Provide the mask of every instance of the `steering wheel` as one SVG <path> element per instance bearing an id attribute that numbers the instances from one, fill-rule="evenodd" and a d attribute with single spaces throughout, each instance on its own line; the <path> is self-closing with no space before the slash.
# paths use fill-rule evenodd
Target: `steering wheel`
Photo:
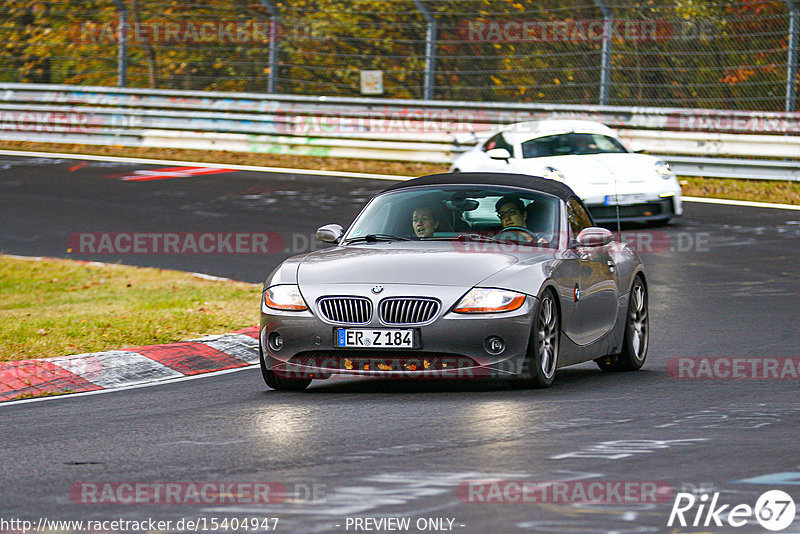
<path id="1" fill-rule="evenodd" d="M 496 237 L 500 238 L 507 233 L 509 238 L 512 234 L 518 236 L 518 239 L 515 239 L 516 241 L 529 243 L 532 242 L 541 242 L 539 236 L 530 230 L 526 228 L 518 226 L 510 226 L 501 230 Z"/>

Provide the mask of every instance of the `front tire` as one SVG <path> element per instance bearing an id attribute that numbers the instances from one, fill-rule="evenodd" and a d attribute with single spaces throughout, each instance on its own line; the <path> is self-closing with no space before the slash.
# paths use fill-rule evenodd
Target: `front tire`
<path id="1" fill-rule="evenodd" d="M 526 357 L 523 363 L 523 370 L 519 377 L 514 381 L 517 386 L 527 388 L 543 388 L 548 387 L 553 383 L 558 362 L 560 335 L 560 322 L 554 294 L 548 289 L 543 292 L 536 305 L 531 336 Z"/>
<path id="2" fill-rule="evenodd" d="M 273 389 L 281 391 L 300 391 L 306 389 L 312 381 L 311 379 L 301 379 L 289 378 L 282 376 L 267 368 L 263 352 L 259 345 L 259 357 L 262 376 L 266 385 Z"/>
<path id="3" fill-rule="evenodd" d="M 648 296 L 646 287 L 641 277 L 637 276 L 632 286 L 628 306 L 622 350 L 619 354 L 604 357 L 595 361 L 602 371 L 631 371 L 640 369 L 645 362 L 649 344 L 649 325 Z"/>

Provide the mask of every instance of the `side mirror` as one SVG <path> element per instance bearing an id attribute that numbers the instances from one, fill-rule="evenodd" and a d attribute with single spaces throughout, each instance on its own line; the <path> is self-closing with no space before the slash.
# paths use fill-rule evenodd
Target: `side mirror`
<path id="1" fill-rule="evenodd" d="M 646 150 L 644 146 L 637 142 L 631 142 L 629 145 L 630 150 L 634 153 L 642 153 Z"/>
<path id="2" fill-rule="evenodd" d="M 577 243 L 579 246 L 590 247 L 598 247 L 608 245 L 613 239 L 613 233 L 607 229 L 599 227 L 589 227 L 581 231 L 577 237 Z"/>
<path id="3" fill-rule="evenodd" d="M 316 239 L 322 242 L 335 244 L 339 242 L 343 234 L 343 227 L 337 224 L 328 224 L 317 229 L 316 234 Z"/>
<path id="4" fill-rule="evenodd" d="M 507 162 L 511 157 L 511 155 L 507 149 L 503 148 L 495 148 L 487 151 L 486 154 L 488 157 L 494 160 L 504 160 Z"/>

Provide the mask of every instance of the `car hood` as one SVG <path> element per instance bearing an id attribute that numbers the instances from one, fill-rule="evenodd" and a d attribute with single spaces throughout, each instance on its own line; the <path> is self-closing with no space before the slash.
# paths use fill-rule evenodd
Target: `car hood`
<path id="1" fill-rule="evenodd" d="M 566 178 L 568 184 L 577 183 L 585 183 L 595 185 L 604 185 L 611 184 L 616 178 L 621 184 L 630 183 L 642 183 L 648 180 L 656 178 L 654 166 L 657 159 L 648 155 L 625 153 L 572 155 L 532 158 L 522 162 L 526 173 L 541 175 L 546 166 L 555 168 L 562 172 Z"/>
<path id="2" fill-rule="evenodd" d="M 423 243 L 415 242 L 388 242 L 331 248 L 309 254 L 302 259 L 297 272 L 298 282 L 301 286 L 339 284 L 400 284 L 472 287 L 488 277 L 522 261 L 530 261 L 537 256 L 553 254 L 546 252 L 532 251 L 502 252 L 503 244 L 472 242 L 435 242 Z M 512 247 L 522 249 L 526 247 Z"/>

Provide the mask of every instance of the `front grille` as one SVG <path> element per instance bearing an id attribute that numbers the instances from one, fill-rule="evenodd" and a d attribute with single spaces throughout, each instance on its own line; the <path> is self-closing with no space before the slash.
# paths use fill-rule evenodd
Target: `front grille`
<path id="1" fill-rule="evenodd" d="M 319 300 L 318 304 L 321 315 L 326 319 L 332 322 L 344 324 L 366 324 L 370 322 L 372 314 L 372 305 L 369 299 L 358 297 L 327 297 Z"/>
<path id="2" fill-rule="evenodd" d="M 402 297 L 384 299 L 379 305 L 379 314 L 381 319 L 385 324 L 396 325 L 410 325 L 426 323 L 434 318 L 438 312 L 440 307 L 439 301 L 428 298 Z"/>
<path id="3" fill-rule="evenodd" d="M 449 371 L 481 367 L 475 360 L 467 356 L 453 353 L 414 351 L 410 352 L 385 350 L 344 350 L 338 349 L 334 351 L 325 350 L 302 352 L 291 357 L 287 363 L 301 366 L 334 371 L 393 371 L 414 372 Z M 464 375 L 465 378 L 478 377 L 477 373 L 471 376 Z"/>
<path id="4" fill-rule="evenodd" d="M 619 212 L 620 218 L 642 218 L 664 216 L 664 217 L 673 215 L 674 211 L 672 207 L 672 199 L 663 199 L 665 200 L 651 201 L 646 203 L 629 205 L 619 205 Z M 617 215 L 617 206 L 611 205 L 607 206 L 589 206 L 588 208 L 594 219 L 599 220 L 615 220 Z"/>

